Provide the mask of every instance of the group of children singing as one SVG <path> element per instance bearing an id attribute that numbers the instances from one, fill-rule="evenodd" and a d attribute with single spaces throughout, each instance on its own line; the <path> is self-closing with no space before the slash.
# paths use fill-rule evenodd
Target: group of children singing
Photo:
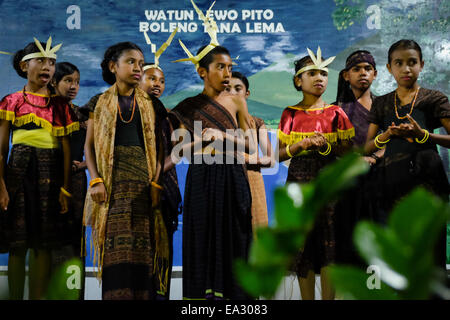
<path id="1" fill-rule="evenodd" d="M 171 110 L 167 110 L 158 98 L 164 93 L 166 77 L 158 62 L 148 64 L 140 47 L 130 42 L 120 42 L 106 49 L 101 66 L 103 79 L 111 88 L 93 97 L 82 109 L 70 102 L 78 95 L 81 72 L 69 62 L 56 63 L 57 46 L 36 41 L 14 54 L 13 67 L 26 82 L 22 89 L 3 98 L 0 107 L 0 249 L 9 253 L 8 276 L 10 299 L 23 299 L 27 252 L 30 248 L 29 299 L 44 299 L 56 256 L 85 256 L 83 236 L 86 226 L 91 226 L 94 264 L 102 281 L 102 299 L 169 299 L 174 233 L 177 229 L 178 215 L 183 211 L 183 298 L 188 299 L 250 299 L 249 295 L 241 289 L 233 274 L 233 261 L 237 258 L 247 259 L 255 228 L 268 225 L 266 197 L 260 168 L 269 167 L 274 154 L 267 134 L 257 135 L 256 148 L 254 140 L 230 135 L 227 130 L 257 130 L 265 128 L 263 120 L 249 115 L 246 100 L 250 93 L 249 81 L 242 74 L 232 71 L 233 61 L 228 50 L 219 44 L 211 31 L 211 43 L 200 48 L 195 56 L 189 53 L 189 58 L 204 84 L 202 93 L 184 100 Z M 386 67 L 397 82 L 397 88 L 392 92 L 376 98 L 369 88 L 377 75 L 377 66 L 371 53 L 361 49 L 350 54 L 340 75 L 336 102 L 330 103 L 321 99 L 328 85 L 328 66 L 334 58 L 323 59 L 320 48 L 295 62 L 293 85 L 302 95 L 301 101 L 284 109 L 278 128 L 279 162 L 290 160 L 286 183 L 306 183 L 315 178 L 323 168 L 347 152 L 358 151 L 371 166 L 371 171 L 359 180 L 359 185 L 336 203 L 330 203 L 320 213 L 312 231 L 291 266 L 298 276 L 302 299 L 315 299 L 315 274 L 321 274 L 322 299 L 334 299 L 335 294 L 327 275 L 327 267 L 336 262 L 360 264 L 351 241 L 352 230 L 357 221 L 368 218 L 383 224 L 396 202 L 420 184 L 448 202 L 449 182 L 436 146 L 450 147 L 450 105 L 447 97 L 439 91 L 422 88 L 417 81 L 424 65 L 421 47 L 414 40 L 401 40 L 390 46 Z M 242 147 L 247 155 L 258 153 L 258 145 L 268 152 L 250 164 L 239 163 L 236 152 L 224 152 L 233 163 L 209 163 L 194 161 L 199 154 L 186 152 L 196 148 L 195 143 L 184 143 L 182 151 L 191 163 L 187 172 L 183 208 L 171 150 L 181 141 L 173 141 L 171 132 L 182 127 L 193 136 L 196 120 L 202 123 L 200 154 L 212 142 L 230 143 L 235 147 Z M 436 248 L 437 264 L 445 266 L 445 239 Z M 448 134 L 435 134 L 433 130 L 443 126 Z M 87 182 L 86 168 L 91 176 Z"/>

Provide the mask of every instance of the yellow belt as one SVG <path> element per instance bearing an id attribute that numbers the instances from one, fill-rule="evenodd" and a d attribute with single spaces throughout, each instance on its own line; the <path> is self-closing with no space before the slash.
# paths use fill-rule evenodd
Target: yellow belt
<path id="1" fill-rule="evenodd" d="M 12 144 L 14 145 L 18 144 L 22 144 L 38 148 L 45 149 L 54 149 L 59 148 L 59 142 L 57 138 L 50 134 L 47 130 L 41 128 L 39 129 L 26 130 L 24 129 L 18 129 L 13 131 Z"/>

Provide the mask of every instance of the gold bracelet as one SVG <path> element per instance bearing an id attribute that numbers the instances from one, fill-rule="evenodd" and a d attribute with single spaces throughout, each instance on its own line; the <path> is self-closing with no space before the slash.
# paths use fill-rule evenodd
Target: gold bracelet
<path id="1" fill-rule="evenodd" d="M 387 146 L 379 146 L 377 143 L 377 139 L 374 140 L 374 144 L 378 149 L 382 149 L 386 147 Z"/>
<path id="2" fill-rule="evenodd" d="M 331 152 L 331 145 L 327 140 L 327 150 L 324 152 L 318 151 L 319 153 L 320 154 L 324 156 L 326 156 L 330 154 Z"/>
<path id="3" fill-rule="evenodd" d="M 152 187 L 153 186 L 157 188 L 157 189 L 164 190 L 162 186 L 153 181 L 151 183 Z"/>
<path id="4" fill-rule="evenodd" d="M 290 151 L 290 145 L 287 145 L 286 147 L 286 151 L 287 155 L 291 158 L 293 158 L 293 156 Z"/>
<path id="5" fill-rule="evenodd" d="M 423 129 L 425 133 L 423 138 L 421 139 L 423 140 L 417 140 L 419 139 L 415 138 L 415 141 L 420 144 L 421 144 L 425 143 L 428 139 L 430 135 L 429 131 L 425 129 Z"/>
<path id="6" fill-rule="evenodd" d="M 385 144 L 389 142 L 391 140 L 389 139 L 385 141 L 380 141 L 379 138 L 381 135 L 380 133 L 379 135 L 375 137 L 374 142 L 375 146 L 379 149 L 382 149 L 386 147 L 387 146 L 381 146 L 378 144 Z"/>
<path id="7" fill-rule="evenodd" d="M 95 184 L 104 182 L 102 178 L 99 177 L 99 178 L 92 179 L 89 184 L 90 187 L 93 187 Z"/>
<path id="8" fill-rule="evenodd" d="M 70 198 L 72 198 L 72 194 L 70 193 L 62 187 L 60 189 L 62 193 L 66 196 Z"/>

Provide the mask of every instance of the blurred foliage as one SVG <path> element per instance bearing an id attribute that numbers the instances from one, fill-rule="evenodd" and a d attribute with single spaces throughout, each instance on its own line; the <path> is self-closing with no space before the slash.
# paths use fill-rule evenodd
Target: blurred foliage
<path id="1" fill-rule="evenodd" d="M 367 163 L 356 154 L 349 154 L 340 160 L 323 169 L 319 176 L 313 181 L 300 187 L 298 184 L 290 184 L 275 190 L 275 217 L 276 225 L 271 228 L 261 228 L 256 230 L 257 238 L 252 245 L 248 264 L 242 260 L 235 261 L 235 273 L 238 280 L 246 291 L 254 297 L 263 296 L 268 298 L 274 295 L 285 273 L 288 266 L 304 242 L 308 232 L 312 229 L 315 217 L 320 210 L 331 201 L 339 196 L 341 192 L 355 183 L 355 178 L 369 169 Z"/>
<path id="2" fill-rule="evenodd" d="M 419 187 L 397 205 L 390 214 L 388 223 L 385 228 L 369 222 L 360 222 L 354 232 L 354 242 L 361 256 L 368 265 L 378 266 L 380 285 L 379 289 L 369 289 L 367 284 L 368 274 L 355 268 L 338 266 L 332 267 L 330 275 L 339 295 L 349 299 L 428 299 L 433 295 L 449 298 L 450 291 L 444 287 L 446 276 L 444 269 L 436 269 L 434 258 L 436 242 L 443 231 L 443 227 L 450 217 L 450 206 L 423 189 Z"/>
<path id="3" fill-rule="evenodd" d="M 450 217 L 450 206 L 419 187 L 397 205 L 391 213 L 386 228 L 364 220 L 355 227 L 354 241 L 361 256 L 369 266 L 374 266 L 377 270 L 373 276 L 369 271 L 347 266 L 331 266 L 330 277 L 339 296 L 348 299 L 427 299 L 433 294 L 449 299 L 450 292 L 443 285 L 446 275 L 434 266 L 434 248 L 442 227 Z M 274 296 L 290 264 L 303 244 L 308 233 L 312 228 L 316 216 L 323 206 L 332 201 L 344 190 L 353 184 L 357 176 L 367 171 L 367 164 L 356 155 L 348 155 L 339 161 L 324 169 L 314 181 L 304 185 L 291 184 L 275 190 L 275 217 L 276 223 L 275 227 L 258 229 L 257 238 L 252 245 L 248 263 L 241 260 L 235 262 L 235 274 L 242 287 L 253 297 L 263 296 L 269 298 Z"/>

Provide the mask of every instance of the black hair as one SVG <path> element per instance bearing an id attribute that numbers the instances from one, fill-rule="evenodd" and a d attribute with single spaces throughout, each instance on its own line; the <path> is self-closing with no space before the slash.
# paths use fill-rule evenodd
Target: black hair
<path id="1" fill-rule="evenodd" d="M 338 86 L 337 90 L 336 103 L 339 104 L 350 102 L 355 102 L 356 98 L 354 95 L 353 91 L 350 86 L 350 83 L 344 79 L 343 73 L 348 69 L 344 69 L 340 71 L 338 79 Z M 346 64 L 347 66 L 349 60 L 355 55 L 360 53 L 371 54 L 369 51 L 365 50 L 356 50 L 349 55 L 346 60 Z M 374 69 L 376 70 L 375 66 Z"/>
<path id="2" fill-rule="evenodd" d="M 220 54 L 224 54 L 230 56 L 229 50 L 222 46 L 216 46 L 207 54 L 199 61 L 199 67 L 202 67 L 208 70 L 209 70 L 209 65 L 213 62 L 214 58 L 214 56 Z M 198 50 L 197 55 L 206 47 L 206 46 L 207 45 L 203 46 Z"/>
<path id="3" fill-rule="evenodd" d="M 392 63 L 391 62 L 392 57 L 392 53 L 397 50 L 404 50 L 411 49 L 415 50 L 419 53 L 420 61 L 422 61 L 423 60 L 421 47 L 420 47 L 418 43 L 413 40 L 403 39 L 398 41 L 391 45 L 388 52 L 388 64 Z"/>
<path id="4" fill-rule="evenodd" d="M 246 87 L 246 91 L 249 91 L 249 82 L 246 76 L 245 77 L 242 73 L 235 71 L 233 71 L 232 74 L 232 78 L 236 78 L 241 80 L 245 86 Z"/>
<path id="5" fill-rule="evenodd" d="M 29 54 L 34 53 L 40 52 L 40 51 L 35 42 L 30 42 L 25 48 L 16 52 L 13 57 L 13 66 L 18 75 L 23 78 L 27 79 L 27 73 L 21 70 L 20 65 L 21 60 L 22 61 L 23 57 Z M 46 43 L 45 43 L 40 42 L 44 49 L 46 47 Z"/>
<path id="6" fill-rule="evenodd" d="M 109 61 L 117 62 L 124 51 L 133 50 L 137 50 L 143 53 L 139 46 L 131 42 L 121 42 L 109 47 L 105 52 L 103 61 L 101 62 L 102 74 L 103 80 L 108 84 L 112 85 L 116 82 L 116 78 L 114 74 L 110 71 L 109 66 Z"/>
<path id="7" fill-rule="evenodd" d="M 78 72 L 80 75 L 80 72 L 78 68 L 74 65 L 68 62 L 61 62 L 56 64 L 55 69 L 55 73 L 53 78 L 55 81 L 56 85 L 61 81 L 64 76 L 73 74 L 74 72 Z"/>
<path id="8" fill-rule="evenodd" d="M 314 63 L 309 55 L 308 56 L 304 56 L 304 57 L 294 62 L 295 68 L 295 74 L 301 69 L 309 64 L 310 63 Z M 301 86 L 297 86 L 295 82 L 295 80 L 296 76 L 294 74 L 293 81 L 294 87 L 295 87 L 297 91 L 302 91 Z M 296 77 L 301 77 L 301 74 L 300 74 Z"/>

